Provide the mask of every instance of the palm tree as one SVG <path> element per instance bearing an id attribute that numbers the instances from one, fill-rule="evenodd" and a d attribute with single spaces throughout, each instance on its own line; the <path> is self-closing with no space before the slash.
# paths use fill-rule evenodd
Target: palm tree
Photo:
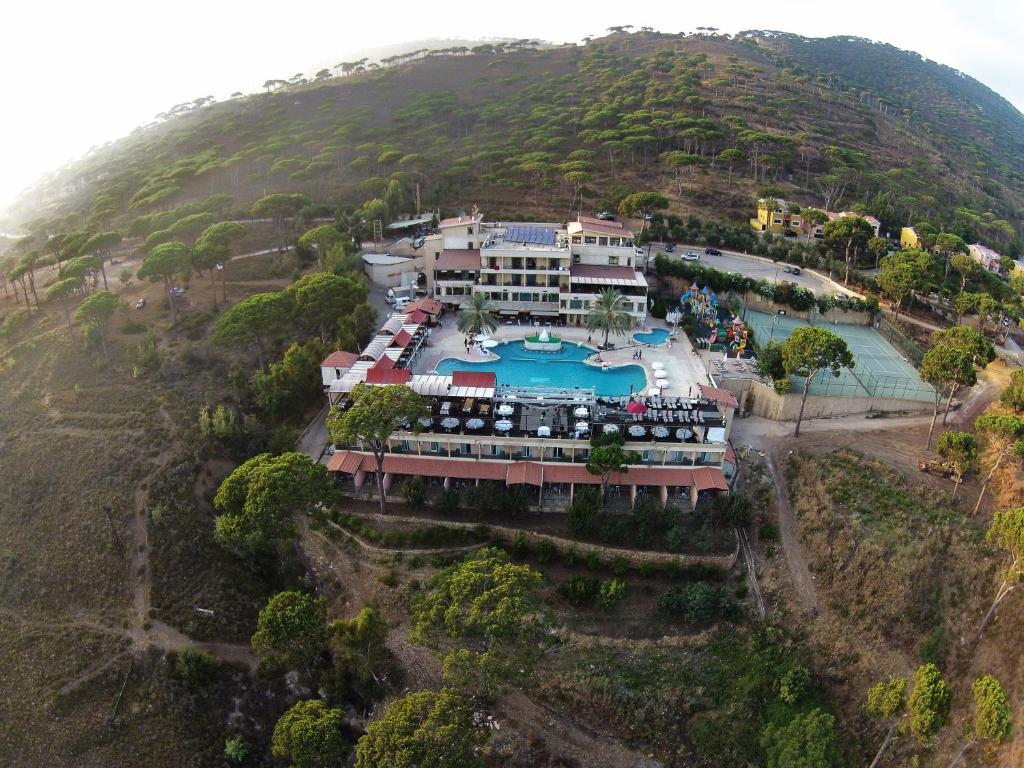
<path id="1" fill-rule="evenodd" d="M 467 334 L 478 334 L 495 330 L 498 325 L 493 306 L 484 293 L 474 293 L 469 300 L 461 306 L 457 319 L 457 326 L 459 330 Z"/>
<path id="2" fill-rule="evenodd" d="M 626 309 L 626 298 L 620 291 L 612 289 L 605 289 L 585 318 L 588 331 L 604 330 L 605 334 L 603 346 L 607 347 L 610 333 L 614 332 L 617 335 L 623 335 L 631 329 L 633 324 L 633 318 Z"/>

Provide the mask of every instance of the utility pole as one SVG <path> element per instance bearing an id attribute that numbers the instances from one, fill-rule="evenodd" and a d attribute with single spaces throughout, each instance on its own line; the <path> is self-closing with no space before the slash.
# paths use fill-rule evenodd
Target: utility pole
<path id="1" fill-rule="evenodd" d="M 415 217 L 419 218 L 421 209 L 420 186 L 418 180 L 415 184 Z"/>

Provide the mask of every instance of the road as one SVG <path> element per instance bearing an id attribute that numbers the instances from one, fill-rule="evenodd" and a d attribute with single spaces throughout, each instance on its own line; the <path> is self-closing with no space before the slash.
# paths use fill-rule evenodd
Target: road
<path id="1" fill-rule="evenodd" d="M 818 294 L 830 294 L 837 290 L 836 286 L 824 276 L 810 270 L 801 269 L 801 275 L 793 275 L 785 273 L 781 262 L 777 264 L 766 258 L 723 250 L 721 256 L 709 256 L 704 253 L 704 246 L 677 245 L 673 253 L 665 253 L 661 244 L 654 244 L 651 251 L 652 266 L 655 255 L 662 254 L 669 258 L 679 259 L 684 252 L 692 251 L 700 254 L 700 263 L 724 272 L 733 272 L 759 279 L 764 279 L 774 282 L 791 282 L 807 288 Z"/>

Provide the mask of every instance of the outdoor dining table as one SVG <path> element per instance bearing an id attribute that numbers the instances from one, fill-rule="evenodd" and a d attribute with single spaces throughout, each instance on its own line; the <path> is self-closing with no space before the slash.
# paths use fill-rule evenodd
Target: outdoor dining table
<path id="1" fill-rule="evenodd" d="M 508 416 L 512 415 L 514 412 L 513 406 L 505 404 L 501 404 L 497 409 L 497 412 L 499 415 Z"/>
<path id="2" fill-rule="evenodd" d="M 619 427 L 614 424 L 605 424 L 602 430 L 606 433 L 615 433 L 619 431 Z"/>
<path id="3" fill-rule="evenodd" d="M 482 428 L 484 424 L 483 420 L 477 418 L 473 418 L 466 421 L 466 427 L 473 430 Z"/>
<path id="4" fill-rule="evenodd" d="M 508 431 L 512 429 L 513 424 L 511 420 L 503 419 L 495 422 L 495 428 L 499 431 Z"/>
<path id="5" fill-rule="evenodd" d="M 660 425 L 652 427 L 652 434 L 657 438 L 666 438 L 669 434 L 669 430 L 665 427 Z"/>
<path id="6" fill-rule="evenodd" d="M 578 407 L 574 410 L 574 415 L 578 417 L 586 417 L 589 413 L 588 409 L 582 406 Z"/>
<path id="7" fill-rule="evenodd" d="M 441 420 L 441 426 L 446 429 L 453 429 L 459 425 L 459 420 L 453 417 L 449 417 Z"/>

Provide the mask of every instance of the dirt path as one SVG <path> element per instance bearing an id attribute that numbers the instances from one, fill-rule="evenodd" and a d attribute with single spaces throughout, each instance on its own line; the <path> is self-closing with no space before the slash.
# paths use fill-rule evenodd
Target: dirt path
<path id="1" fill-rule="evenodd" d="M 785 474 L 780 467 L 782 449 L 771 446 L 766 453 L 767 465 L 776 490 L 776 501 L 779 531 L 791 580 L 801 608 L 806 613 L 817 614 L 820 608 L 813 577 L 807 564 L 803 548 L 800 542 L 794 513 L 790 501 L 790 494 Z"/>

